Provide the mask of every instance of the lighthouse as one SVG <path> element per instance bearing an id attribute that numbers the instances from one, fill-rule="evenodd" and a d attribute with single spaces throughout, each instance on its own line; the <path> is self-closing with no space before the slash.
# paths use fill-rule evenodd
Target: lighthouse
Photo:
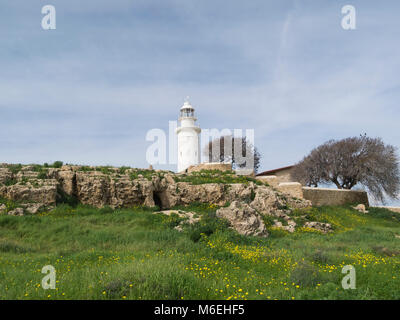
<path id="1" fill-rule="evenodd" d="M 194 109 L 191 105 L 188 100 L 186 100 L 180 110 L 180 115 L 179 119 L 180 125 L 176 130 L 178 141 L 178 166 L 177 171 L 181 172 L 185 170 L 190 166 L 194 165 L 198 165 L 200 162 L 200 134 L 201 130 L 199 126 L 196 125 L 196 121 L 197 119 L 194 115 Z"/>

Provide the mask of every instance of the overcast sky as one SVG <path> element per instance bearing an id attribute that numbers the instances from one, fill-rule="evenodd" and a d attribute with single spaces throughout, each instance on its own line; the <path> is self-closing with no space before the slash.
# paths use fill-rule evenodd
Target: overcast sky
<path id="1" fill-rule="evenodd" d="M 265 170 L 292 164 L 298 161 L 313 148 L 326 141 L 362 134 L 382 137 L 385 142 L 399 147 L 400 91 L 400 1 L 264 0 L 239 1 L 233 0 L 82 0 L 2 0 L 0 4 L 0 162 L 25 163 L 40 163 L 61 160 L 67 163 L 147 167 L 146 150 L 151 143 L 145 140 L 146 134 L 152 128 L 168 129 L 168 121 L 175 120 L 185 97 L 189 95 L 202 128 L 255 129 L 255 143 L 263 156 L 261 169 Z M 41 26 L 41 7 L 48 4 L 56 6 L 57 29 L 45 31 Z M 341 8 L 347 4 L 355 5 L 357 30 L 344 30 L 341 26 Z M 170 166 L 158 166 L 164 169 L 174 168 Z"/>

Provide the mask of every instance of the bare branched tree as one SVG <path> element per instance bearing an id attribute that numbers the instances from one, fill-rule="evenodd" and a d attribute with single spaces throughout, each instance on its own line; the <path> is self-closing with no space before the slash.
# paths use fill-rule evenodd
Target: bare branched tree
<path id="1" fill-rule="evenodd" d="M 347 138 L 339 141 L 331 140 L 316 148 L 307 156 L 295 166 L 292 174 L 294 178 L 305 185 L 312 186 L 317 186 L 321 183 L 333 183 L 340 189 L 352 189 L 355 185 L 360 184 L 367 188 L 373 197 L 380 201 L 384 201 L 385 195 L 394 199 L 398 198 L 400 190 L 400 178 L 399 161 L 394 145 L 385 145 L 381 138 L 370 138 L 365 135 L 358 137 Z"/>
<path id="2" fill-rule="evenodd" d="M 255 146 L 254 146 L 244 137 L 222 136 L 209 142 L 204 148 L 203 153 L 208 158 L 209 162 L 231 162 L 233 168 L 254 168 L 254 172 L 258 171 L 260 165 L 261 155 Z M 254 167 L 252 166 L 254 161 Z"/>

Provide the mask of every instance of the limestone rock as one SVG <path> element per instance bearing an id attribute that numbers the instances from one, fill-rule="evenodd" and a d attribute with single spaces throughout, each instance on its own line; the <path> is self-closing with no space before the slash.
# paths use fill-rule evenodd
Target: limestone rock
<path id="1" fill-rule="evenodd" d="M 17 201 L 26 202 L 39 203 L 43 206 L 51 206 L 55 205 L 56 201 L 56 197 L 57 191 L 55 185 L 44 185 L 40 187 L 34 187 L 31 185 L 26 185 L 16 184 L 9 186 L 4 186 L 0 188 L 0 196 Z"/>
<path id="2" fill-rule="evenodd" d="M 24 179 L 35 179 L 38 175 L 38 173 L 33 171 L 25 170 L 23 170 L 24 168 L 19 172 L 15 175 L 15 176 L 18 181 L 22 181 Z"/>
<path id="3" fill-rule="evenodd" d="M 233 229 L 234 229 L 240 234 L 248 236 L 256 236 L 267 237 L 268 233 L 264 224 L 260 216 L 255 209 L 244 203 L 240 203 L 239 201 L 235 201 L 228 207 L 219 209 L 216 213 L 218 217 L 228 220 Z"/>
<path id="4" fill-rule="evenodd" d="M 333 230 L 331 224 L 327 223 L 317 222 L 306 222 L 304 225 L 305 227 L 314 229 L 319 231 L 325 233 L 331 232 Z"/>
<path id="5" fill-rule="evenodd" d="M 191 225 L 196 223 L 199 222 L 200 218 L 195 216 L 198 215 L 194 212 L 188 212 L 180 210 L 165 210 L 163 211 L 155 212 L 155 214 L 163 214 L 169 216 L 173 214 L 177 214 L 180 218 L 186 219 L 177 226 L 174 228 L 179 231 L 183 231 L 183 228 L 182 228 L 184 224 L 188 224 Z"/>
<path id="6" fill-rule="evenodd" d="M 21 208 L 17 208 L 13 210 L 8 212 L 8 215 L 17 216 L 23 216 L 24 214 L 24 210 Z"/>
<path id="7" fill-rule="evenodd" d="M 42 204 L 40 203 L 29 203 L 25 204 L 21 204 L 22 207 L 25 208 L 26 211 L 32 214 L 34 214 L 38 213 L 40 208 L 42 207 Z"/>
<path id="8" fill-rule="evenodd" d="M 0 204 L 0 214 L 5 212 L 7 209 L 6 205 L 4 204 Z"/>
<path id="9" fill-rule="evenodd" d="M 367 209 L 366 211 L 366 206 L 363 204 L 359 204 L 356 206 L 352 208 L 362 213 L 368 213 Z"/>
<path id="10" fill-rule="evenodd" d="M 287 197 L 285 200 L 285 201 L 288 206 L 289 207 L 293 209 L 303 209 L 307 208 L 312 207 L 312 204 L 310 200 L 294 198 L 292 197 Z"/>
<path id="11" fill-rule="evenodd" d="M 0 168 L 0 184 L 5 184 L 6 182 L 7 181 L 12 179 L 13 177 L 13 175 L 11 171 L 7 168 Z"/>
<path id="12" fill-rule="evenodd" d="M 263 186 L 259 187 L 254 190 L 254 200 L 249 205 L 258 211 L 263 214 L 274 216 L 280 212 L 287 211 L 294 209 L 306 208 L 311 206 L 311 204 L 308 200 L 292 198 L 282 194 L 269 187 Z"/>
<path id="13" fill-rule="evenodd" d="M 212 203 L 218 205 L 224 205 L 227 201 L 224 193 L 225 190 L 224 185 L 215 183 L 197 185 L 193 185 L 189 183 L 185 182 L 180 182 L 173 184 L 168 184 L 164 194 L 159 193 L 165 197 L 165 207 L 171 207 L 177 205 L 184 205 L 189 204 L 195 202 L 208 203 Z"/>
<path id="14" fill-rule="evenodd" d="M 283 201 L 278 197 L 276 191 L 275 193 L 273 189 L 264 187 L 265 188 L 258 188 L 255 194 L 254 200 L 250 203 L 250 206 L 260 212 L 264 214 L 271 215 L 273 215 L 273 211 L 277 210 L 279 208 L 284 206 L 284 201 Z"/>
<path id="15" fill-rule="evenodd" d="M 75 194 L 76 192 L 76 175 L 74 171 L 67 169 L 69 170 L 61 170 L 56 172 L 55 176 L 61 188 L 66 194 L 71 196 Z M 65 167 L 67 166 L 63 166 L 63 168 Z"/>
<path id="16" fill-rule="evenodd" d="M 176 182 L 176 178 L 186 176 L 164 171 L 149 171 L 129 168 L 122 171 L 118 168 L 108 168 L 104 171 L 94 167 L 88 167 L 65 165 L 60 168 L 46 168 L 46 178 L 40 180 L 34 166 L 23 166 L 19 172 L 14 175 L 5 164 L 0 167 L 0 196 L 5 198 L 24 203 L 25 210 L 33 214 L 38 212 L 42 207 L 52 207 L 66 196 L 76 198 L 80 203 L 99 207 L 109 206 L 113 208 L 139 206 L 159 207 L 165 210 L 177 205 L 186 205 L 197 202 L 221 206 L 238 201 L 235 205 L 230 207 L 232 212 L 228 214 L 225 208 L 220 210 L 220 215 L 225 215 L 233 222 L 233 226 L 243 234 L 256 234 L 263 235 L 267 234 L 266 230 L 260 215 L 267 215 L 286 220 L 285 224 L 280 227 L 291 232 L 297 226 L 290 217 L 292 209 L 309 207 L 311 203 L 306 200 L 293 198 L 265 185 L 257 185 L 253 182 L 229 184 L 217 183 L 195 184 L 188 182 Z M 10 184 L 5 182 L 11 179 L 16 183 Z"/>
<path id="17" fill-rule="evenodd" d="M 286 222 L 286 224 L 284 224 L 275 218 L 273 227 L 277 228 L 293 233 L 295 230 L 296 225 L 297 225 L 295 221 L 291 220 L 292 219 L 288 216 L 283 214 L 281 214 L 276 216 L 283 218 Z"/>

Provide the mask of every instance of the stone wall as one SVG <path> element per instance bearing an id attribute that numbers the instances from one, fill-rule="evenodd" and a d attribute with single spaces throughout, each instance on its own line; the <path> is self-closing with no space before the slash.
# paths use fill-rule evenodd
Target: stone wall
<path id="1" fill-rule="evenodd" d="M 286 175 L 279 176 L 277 175 L 269 175 L 265 176 L 257 176 L 256 179 L 266 183 L 278 190 L 284 193 L 296 198 L 310 200 L 314 206 L 329 205 L 361 204 L 369 206 L 369 203 L 367 193 L 363 191 L 346 190 L 323 188 L 315 188 L 303 187 L 299 182 L 283 182 L 281 179 L 285 180 Z"/>
<path id="2" fill-rule="evenodd" d="M 286 169 L 282 169 L 278 171 L 274 172 L 270 174 L 264 175 L 259 175 L 256 177 L 262 179 L 268 177 L 273 177 L 279 182 L 277 183 L 293 182 L 297 182 L 292 178 L 292 174 L 293 168 L 288 168 Z"/>
<path id="3" fill-rule="evenodd" d="M 337 189 L 321 188 L 317 188 L 303 187 L 303 195 L 304 199 L 310 200 L 313 206 L 332 205 L 360 204 L 365 204 L 363 205 L 369 206 L 368 196 L 365 191 L 360 191 Z"/>
<path id="4" fill-rule="evenodd" d="M 202 163 L 197 165 L 191 166 L 187 169 L 187 173 L 196 172 L 203 170 L 215 170 L 226 171 L 230 171 L 232 170 L 232 166 L 231 163 L 225 163 L 211 162 L 209 163 Z"/>
<path id="5" fill-rule="evenodd" d="M 277 177 L 278 176 L 273 175 L 267 176 L 256 176 L 256 179 L 268 184 L 273 187 L 277 187 L 279 185 L 279 181 Z"/>
<path id="6" fill-rule="evenodd" d="M 300 183 L 296 182 L 281 182 L 277 176 L 273 175 L 269 175 L 265 176 L 256 176 L 256 179 L 263 182 L 284 193 L 288 194 L 293 197 L 301 199 L 303 198 L 303 193 L 302 186 Z"/>
<path id="7" fill-rule="evenodd" d="M 279 183 L 279 185 L 277 187 L 278 190 L 295 198 L 302 199 L 303 199 L 303 191 L 302 186 L 300 183 L 296 182 L 282 182 L 284 183 Z"/>
<path id="8" fill-rule="evenodd" d="M 292 177 L 292 167 L 291 169 L 287 169 L 279 171 L 278 170 L 275 174 L 280 182 L 295 182 L 293 178 Z"/>

